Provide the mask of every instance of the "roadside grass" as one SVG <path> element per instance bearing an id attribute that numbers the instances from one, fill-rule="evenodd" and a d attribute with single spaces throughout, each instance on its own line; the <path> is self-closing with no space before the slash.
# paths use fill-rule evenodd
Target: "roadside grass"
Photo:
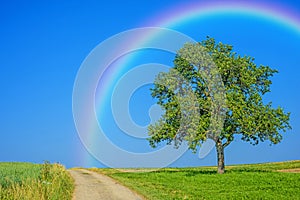
<path id="1" fill-rule="evenodd" d="M 94 168 L 90 170 L 105 174 L 117 180 L 124 185 L 134 190 L 142 195 L 147 199 L 164 199 L 168 200 L 175 199 L 250 199 L 300 199 L 300 173 L 285 173 L 279 172 L 276 170 L 289 169 L 293 169 L 300 168 L 300 161 L 288 161 L 290 162 L 270 163 L 256 164 L 227 166 L 227 170 L 225 174 L 221 175 L 216 173 L 216 167 L 179 168 L 166 168 L 148 172 L 144 169 L 126 170 L 128 169 L 98 169 Z M 123 172 L 127 170 L 132 172 Z"/>
<path id="2" fill-rule="evenodd" d="M 66 200 L 71 199 L 74 187 L 73 179 L 71 177 L 62 165 L 58 164 L 50 164 L 48 161 L 43 164 L 23 163 L 12 163 L 0 163 L 0 199 L 3 200 L 59 200 L 63 199 Z"/>

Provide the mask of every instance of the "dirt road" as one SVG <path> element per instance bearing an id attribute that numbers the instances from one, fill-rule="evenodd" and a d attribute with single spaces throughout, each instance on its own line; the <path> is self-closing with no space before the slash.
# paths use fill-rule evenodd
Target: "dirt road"
<path id="1" fill-rule="evenodd" d="M 129 200 L 142 200 L 143 198 L 139 196 L 127 188 L 121 185 L 114 180 L 104 175 L 82 169 L 77 169 L 75 170 L 69 170 L 70 174 L 71 174 L 75 181 L 75 189 L 73 199 L 74 200 Z"/>
<path id="2" fill-rule="evenodd" d="M 282 172 L 295 173 L 300 173 L 300 168 L 297 168 L 293 169 L 287 169 L 279 170 L 277 171 Z"/>

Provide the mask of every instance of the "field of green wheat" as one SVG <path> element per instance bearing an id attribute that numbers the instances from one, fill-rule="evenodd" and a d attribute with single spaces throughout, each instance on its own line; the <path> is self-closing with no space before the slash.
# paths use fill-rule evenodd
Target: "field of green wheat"
<path id="1" fill-rule="evenodd" d="M 73 180 L 62 165 L 58 164 L 51 164 L 47 162 L 43 164 L 21 163 L 11 163 L 0 163 L 0 199 L 3 200 L 59 200 L 63 199 L 66 200 L 71 199 L 74 187 Z"/>

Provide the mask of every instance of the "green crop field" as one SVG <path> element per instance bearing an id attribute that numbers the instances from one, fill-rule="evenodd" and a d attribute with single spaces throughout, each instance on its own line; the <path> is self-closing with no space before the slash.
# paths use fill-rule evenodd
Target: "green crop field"
<path id="1" fill-rule="evenodd" d="M 166 168 L 148 172 L 144 169 L 138 169 L 134 170 L 130 169 L 121 170 L 111 169 L 89 169 L 91 170 L 106 174 L 111 177 L 117 180 L 124 185 L 129 187 L 141 194 L 147 199 L 198 199 L 263 199 L 300 199 L 300 173 L 288 173 L 276 171 L 283 169 L 293 169 L 300 168 L 300 161 L 290 161 L 292 162 L 271 163 L 261 164 L 245 165 L 227 166 L 227 170 L 225 174 L 221 175 L 216 173 L 216 168 L 212 167 L 186 168 Z"/>
<path id="2" fill-rule="evenodd" d="M 65 199 L 63 200 L 71 199 L 72 194 L 74 186 L 72 179 L 63 166 L 58 164 L 51 164 L 46 162 L 45 164 L 19 163 L 0 163 L 0 200 L 20 200 L 18 199 L 26 200 L 56 200 Z"/>

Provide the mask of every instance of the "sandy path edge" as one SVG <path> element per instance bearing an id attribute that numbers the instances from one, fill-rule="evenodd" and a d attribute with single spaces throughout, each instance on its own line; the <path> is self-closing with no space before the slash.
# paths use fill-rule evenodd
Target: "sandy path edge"
<path id="1" fill-rule="evenodd" d="M 105 200 L 109 199 L 114 200 L 143 200 L 143 198 L 132 191 L 126 187 L 120 184 L 113 179 L 102 174 L 83 169 L 72 169 L 68 170 L 75 181 L 75 189 L 73 195 L 73 200 Z"/>
<path id="2" fill-rule="evenodd" d="M 300 168 L 295 168 L 291 169 L 286 169 L 278 170 L 276 171 L 281 172 L 294 173 L 300 173 Z"/>

